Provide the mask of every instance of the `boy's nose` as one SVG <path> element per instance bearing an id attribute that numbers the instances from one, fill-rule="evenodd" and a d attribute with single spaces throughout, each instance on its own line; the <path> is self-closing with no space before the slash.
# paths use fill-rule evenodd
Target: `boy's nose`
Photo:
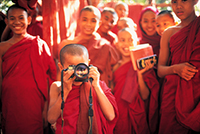
<path id="1" fill-rule="evenodd" d="M 177 1 L 176 7 L 179 8 L 181 7 L 182 3 L 179 1 Z"/>
<path id="2" fill-rule="evenodd" d="M 20 22 L 17 18 L 14 23 L 16 24 L 20 24 Z"/>

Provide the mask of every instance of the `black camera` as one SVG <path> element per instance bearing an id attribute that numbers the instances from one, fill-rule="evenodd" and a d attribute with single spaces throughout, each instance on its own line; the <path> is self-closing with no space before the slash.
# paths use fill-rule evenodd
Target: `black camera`
<path id="1" fill-rule="evenodd" d="M 84 82 L 88 81 L 89 69 L 92 65 L 88 66 L 84 63 L 80 63 L 77 65 L 69 65 L 69 67 L 64 71 L 70 70 L 74 70 L 74 72 L 70 78 L 73 78 L 75 76 L 76 77 L 75 80 L 77 82 Z"/>

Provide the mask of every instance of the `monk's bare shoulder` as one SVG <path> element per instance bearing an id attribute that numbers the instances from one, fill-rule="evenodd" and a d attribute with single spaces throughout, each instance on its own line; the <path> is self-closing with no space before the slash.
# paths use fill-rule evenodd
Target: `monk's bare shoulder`
<path id="1" fill-rule="evenodd" d="M 52 83 L 50 89 L 50 94 L 52 94 L 56 95 L 60 94 L 61 90 L 61 81 L 56 81 Z"/>
<path id="2" fill-rule="evenodd" d="M 0 56 L 2 57 L 13 44 L 11 43 L 9 42 L 11 41 L 3 41 L 5 42 L 0 42 Z"/>
<path id="3" fill-rule="evenodd" d="M 172 26 L 167 29 L 163 32 L 162 38 L 168 42 L 169 42 L 170 38 L 182 28 L 178 25 L 175 26 Z"/>

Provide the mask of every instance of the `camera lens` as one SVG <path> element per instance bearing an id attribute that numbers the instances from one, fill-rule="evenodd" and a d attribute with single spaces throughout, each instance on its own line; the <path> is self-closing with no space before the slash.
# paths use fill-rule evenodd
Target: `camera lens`
<path id="1" fill-rule="evenodd" d="M 80 79 L 82 79 L 87 78 L 87 77 L 89 73 L 89 68 L 86 64 L 82 63 L 81 63 L 77 65 L 74 71 L 76 72 L 74 72 L 76 76 Z"/>

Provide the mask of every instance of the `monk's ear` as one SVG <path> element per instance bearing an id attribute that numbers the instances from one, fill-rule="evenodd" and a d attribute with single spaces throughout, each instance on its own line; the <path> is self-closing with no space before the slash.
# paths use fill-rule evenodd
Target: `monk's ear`
<path id="1" fill-rule="evenodd" d="M 63 67 L 59 61 L 58 63 L 58 67 L 61 72 L 63 69 Z"/>
<path id="2" fill-rule="evenodd" d="M 89 58 L 88 61 L 88 65 L 89 65 L 91 60 Z"/>
<path id="3" fill-rule="evenodd" d="M 32 20 L 31 16 L 28 16 L 27 20 L 28 18 L 28 25 L 30 25 Z"/>

